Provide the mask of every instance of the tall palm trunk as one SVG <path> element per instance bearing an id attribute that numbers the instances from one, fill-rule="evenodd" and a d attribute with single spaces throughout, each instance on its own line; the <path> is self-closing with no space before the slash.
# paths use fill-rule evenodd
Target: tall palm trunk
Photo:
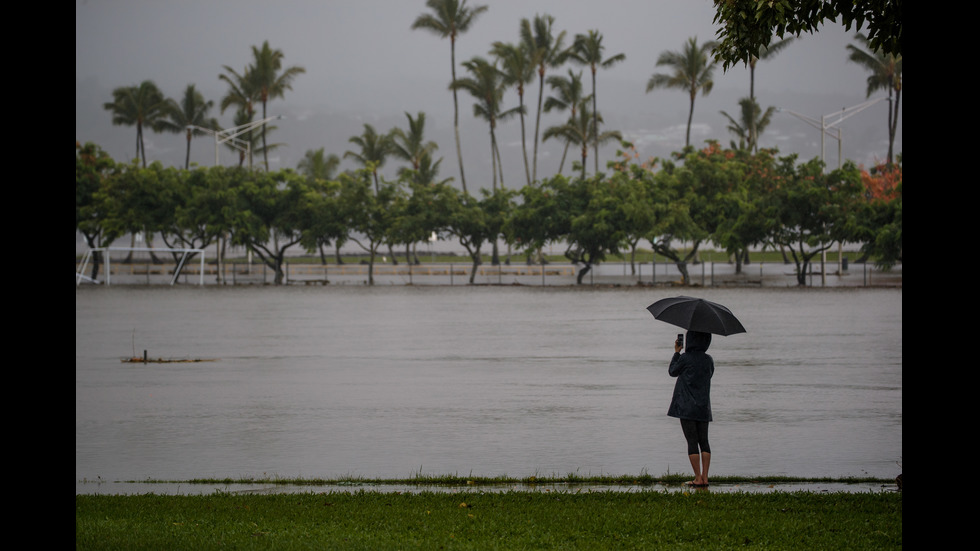
<path id="1" fill-rule="evenodd" d="M 591 70 L 592 72 L 592 84 L 593 122 L 593 130 L 595 134 L 594 138 L 595 174 L 598 175 L 599 171 L 599 157 L 598 153 L 599 145 L 599 136 L 598 115 L 597 106 L 596 83 L 596 68 L 594 63 Z"/>
<path id="2" fill-rule="evenodd" d="M 688 119 L 687 123 L 686 136 L 686 142 L 685 147 L 690 147 L 690 135 L 696 96 L 696 89 L 692 89 L 690 96 L 690 107 Z"/>
<path id="3" fill-rule="evenodd" d="M 888 165 L 893 164 L 893 149 L 897 126 L 899 111 L 901 88 L 895 91 L 895 96 L 894 101 L 891 101 L 892 89 L 889 90 L 889 99 L 891 104 L 891 108 L 889 111 L 889 142 L 887 158 Z"/>
<path id="4" fill-rule="evenodd" d="M 454 111 L 454 126 L 456 147 L 461 181 L 462 190 L 465 196 L 467 191 L 461 147 L 459 124 L 459 120 L 458 97 L 456 87 L 453 88 Z M 455 36 L 450 36 L 451 46 L 451 64 L 452 82 L 456 82 L 455 59 Z"/>
<path id="5" fill-rule="evenodd" d="M 537 181 L 536 173 L 537 167 L 538 153 L 539 133 L 540 123 L 543 101 L 543 94 L 545 81 L 544 78 L 545 70 L 543 66 L 539 70 L 539 94 L 536 119 L 534 141 L 533 164 L 532 177 L 533 181 Z"/>
<path id="6" fill-rule="evenodd" d="M 266 140 L 266 124 L 262 124 L 262 138 L 263 152 L 265 171 L 268 172 L 269 170 L 268 157 L 268 150 Z M 266 109 L 267 100 L 267 96 L 266 92 L 263 92 L 262 101 L 262 114 L 263 120 L 267 118 Z"/>
<path id="7" fill-rule="evenodd" d="M 186 131 L 186 136 L 187 146 L 185 156 L 185 170 L 189 169 L 189 161 L 191 145 L 192 135 L 192 131 L 189 127 Z"/>

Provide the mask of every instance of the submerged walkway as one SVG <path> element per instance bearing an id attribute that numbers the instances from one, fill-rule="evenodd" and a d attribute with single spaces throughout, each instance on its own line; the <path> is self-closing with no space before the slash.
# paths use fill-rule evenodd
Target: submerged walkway
<path id="1" fill-rule="evenodd" d="M 780 263 L 754 263 L 744 266 L 740 274 L 735 274 L 735 265 L 725 262 L 705 262 L 688 266 L 692 286 L 713 287 L 797 287 L 795 265 Z M 493 266 L 484 264 L 477 267 L 472 282 L 477 285 L 566 286 L 576 284 L 580 265 L 563 264 L 529 265 L 517 264 Z M 406 264 L 376 263 L 373 272 L 374 285 L 468 285 L 473 268 L 468 262 Z M 631 265 L 623 262 L 599 264 L 584 276 L 582 285 L 621 286 L 671 286 L 680 284 L 681 276 L 675 264 L 662 262 Z M 824 266 L 814 265 L 807 277 L 807 287 L 902 287 L 902 266 L 898 265 L 889 271 L 882 271 L 869 264 L 851 264 L 838 273 L 837 263 Z M 203 269 L 197 264 L 185 266 L 176 282 L 182 285 L 272 285 L 275 273 L 263 264 L 230 263 L 222 266 L 220 273 L 214 264 L 206 264 Z M 288 263 L 285 267 L 285 285 L 364 285 L 368 283 L 369 266 L 365 264 L 334 264 Z M 123 285 L 171 285 L 175 264 L 129 263 L 111 263 L 111 273 L 100 272 L 98 284 Z M 94 285 L 90 280 L 76 278 L 76 285 Z"/>

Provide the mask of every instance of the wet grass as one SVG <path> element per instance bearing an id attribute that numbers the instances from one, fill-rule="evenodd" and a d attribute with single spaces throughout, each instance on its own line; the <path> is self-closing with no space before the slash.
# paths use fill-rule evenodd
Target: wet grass
<path id="1" fill-rule="evenodd" d="M 699 549 L 902 549 L 902 496 L 900 492 L 839 493 L 777 492 L 761 494 L 664 491 L 652 489 L 640 491 L 582 491 L 436 492 L 402 493 L 331 491 L 314 493 L 177 495 L 76 495 L 76 550 L 105 549 L 366 549 L 374 550 L 397 549 Z"/>

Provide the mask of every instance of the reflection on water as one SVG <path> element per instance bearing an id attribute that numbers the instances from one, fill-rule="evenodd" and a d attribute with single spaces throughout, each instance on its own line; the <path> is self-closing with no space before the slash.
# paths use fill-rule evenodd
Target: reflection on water
<path id="1" fill-rule="evenodd" d="M 665 416 L 674 380 L 666 374 L 676 328 L 653 319 L 644 307 L 677 291 L 639 288 L 401 287 L 79 288 L 76 292 L 76 479 L 134 480 L 215 477 L 406 477 L 414 474 L 500 476 L 690 472 L 678 420 Z M 902 460 L 902 289 L 692 289 L 684 291 L 729 305 L 749 333 L 714 339 L 710 350 L 718 365 L 713 382 L 712 471 L 715 475 L 895 476 Z M 202 363 L 127 364 L 119 361 L 145 351 L 152 358 L 216 360 Z"/>

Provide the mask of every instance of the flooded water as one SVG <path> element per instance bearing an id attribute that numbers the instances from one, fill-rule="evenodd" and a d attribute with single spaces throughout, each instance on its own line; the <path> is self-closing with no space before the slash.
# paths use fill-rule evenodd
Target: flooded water
<path id="1" fill-rule="evenodd" d="M 691 472 L 678 420 L 665 416 L 674 381 L 667 373 L 676 327 L 654 320 L 644 307 L 662 297 L 690 293 L 730 306 L 749 333 L 714 339 L 710 351 L 718 367 L 713 380 L 712 475 L 862 476 L 895 477 L 902 463 L 902 289 L 676 289 L 537 287 L 330 287 L 79 287 L 76 292 L 76 482 L 96 480 L 191 479 L 217 477 L 390 478 L 417 475 L 546 476 Z M 141 364 L 122 362 L 145 351 L 151 359 L 210 361 Z"/>

